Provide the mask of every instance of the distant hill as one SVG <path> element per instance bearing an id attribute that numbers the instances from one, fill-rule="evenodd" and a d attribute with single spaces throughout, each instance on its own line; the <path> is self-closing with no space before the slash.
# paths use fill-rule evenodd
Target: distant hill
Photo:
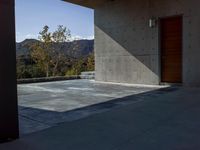
<path id="1" fill-rule="evenodd" d="M 55 47 L 60 47 L 60 45 L 54 44 L 53 45 L 54 48 L 60 51 L 61 51 L 69 57 L 76 58 L 87 57 L 92 51 L 93 53 L 94 47 L 94 40 L 77 40 L 75 41 L 62 43 L 62 48 L 57 48 Z M 17 57 L 21 57 L 28 58 L 30 55 L 30 47 L 34 44 L 41 41 L 39 41 L 35 39 L 27 39 L 19 43 L 16 43 L 16 53 Z"/>

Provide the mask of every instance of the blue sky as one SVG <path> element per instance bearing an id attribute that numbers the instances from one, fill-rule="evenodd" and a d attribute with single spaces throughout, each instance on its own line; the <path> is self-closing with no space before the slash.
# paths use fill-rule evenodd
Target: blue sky
<path id="1" fill-rule="evenodd" d="M 16 0 L 16 38 L 17 42 L 23 41 L 24 39 L 29 38 L 37 38 L 39 33 L 44 25 L 48 25 L 50 27 L 50 31 L 54 31 L 57 27 L 57 25 L 63 25 L 70 29 L 73 38 L 89 38 L 89 39 L 94 37 L 94 16 L 93 11 L 94 10 L 64 2 L 60 0 Z"/>

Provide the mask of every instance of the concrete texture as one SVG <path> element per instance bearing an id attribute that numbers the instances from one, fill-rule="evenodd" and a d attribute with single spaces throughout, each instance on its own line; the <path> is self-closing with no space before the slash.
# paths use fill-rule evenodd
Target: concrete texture
<path id="1" fill-rule="evenodd" d="M 15 35 L 15 29 L 14 0 L 0 0 L 0 143 L 2 140 L 13 139 L 18 138 L 18 124 L 17 103 L 17 96 L 16 75 L 16 68 Z"/>
<path id="2" fill-rule="evenodd" d="M 80 0 L 82 1 L 78 0 L 64 0 L 64 1 L 72 3 L 86 7 L 92 8 L 96 8 L 97 7 L 103 5 L 106 0 L 94 0 L 96 1 L 92 0 Z"/>
<path id="3" fill-rule="evenodd" d="M 160 44 L 159 33 L 160 29 L 159 24 L 159 18 L 169 17 L 170 16 L 183 15 L 183 84 L 190 86 L 200 86 L 200 69 L 196 68 L 196 64 L 200 64 L 200 50 L 199 52 L 200 44 L 200 32 L 199 28 L 200 24 L 200 8 L 199 10 L 200 0 L 125 0 L 117 0 L 111 1 L 104 2 L 104 5 L 95 8 L 95 45 L 96 67 L 96 80 L 103 81 L 140 84 L 160 84 Z M 158 18 L 156 28 L 150 28 L 148 23 L 150 18 Z"/>
<path id="4" fill-rule="evenodd" d="M 44 83 L 24 84 L 18 85 L 19 108 L 20 124 L 20 134 L 22 135 L 42 130 L 59 124 L 65 122 L 70 122 L 82 118 L 86 117 L 92 114 L 99 113 L 110 110 L 112 108 L 131 103 L 131 101 L 125 103 L 121 102 L 111 101 L 113 100 L 131 95 L 138 94 L 162 88 L 164 87 L 151 87 L 131 85 L 127 86 L 112 84 L 97 83 L 97 82 L 90 80 L 67 80 L 69 81 L 64 81 Z"/>
<path id="5" fill-rule="evenodd" d="M 118 103 L 125 102 L 130 103 L 127 105 L 121 105 L 113 109 L 78 120 L 60 125 L 43 131 L 25 136 L 16 141 L 0 145 L 1 150 L 47 150 L 61 150 L 65 149 L 74 150 L 145 150 L 173 150 L 186 149 L 193 150 L 200 149 L 200 131 L 199 127 L 200 123 L 200 118 L 198 114 L 200 113 L 200 88 L 171 87 L 147 92 L 139 94 L 134 94 L 126 97 L 113 100 Z"/>
<path id="6" fill-rule="evenodd" d="M 91 72 L 82 72 L 80 76 L 81 79 L 91 79 L 92 80 L 93 79 L 94 81 L 95 77 L 95 72 L 93 71 L 89 71 Z"/>
<path id="7" fill-rule="evenodd" d="M 20 84 L 35 83 L 47 82 L 60 81 L 69 80 L 73 80 L 80 79 L 80 76 L 59 76 L 55 77 L 49 77 L 35 78 L 21 79 L 17 79 L 17 83 Z"/>

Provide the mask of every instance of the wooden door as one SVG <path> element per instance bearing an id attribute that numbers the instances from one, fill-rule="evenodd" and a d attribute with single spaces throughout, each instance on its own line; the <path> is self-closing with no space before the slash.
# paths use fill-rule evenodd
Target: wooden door
<path id="1" fill-rule="evenodd" d="M 161 82 L 174 83 L 181 83 L 182 81 L 182 17 L 171 17 L 169 18 L 161 19 Z"/>

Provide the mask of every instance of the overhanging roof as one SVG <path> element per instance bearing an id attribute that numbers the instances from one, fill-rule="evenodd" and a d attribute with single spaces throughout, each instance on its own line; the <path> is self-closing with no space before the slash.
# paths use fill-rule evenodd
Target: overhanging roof
<path id="1" fill-rule="evenodd" d="M 71 3 L 80 5 L 86 7 L 94 9 L 95 8 L 101 5 L 106 1 L 109 1 L 107 0 L 64 0 L 62 1 L 70 2 Z"/>

